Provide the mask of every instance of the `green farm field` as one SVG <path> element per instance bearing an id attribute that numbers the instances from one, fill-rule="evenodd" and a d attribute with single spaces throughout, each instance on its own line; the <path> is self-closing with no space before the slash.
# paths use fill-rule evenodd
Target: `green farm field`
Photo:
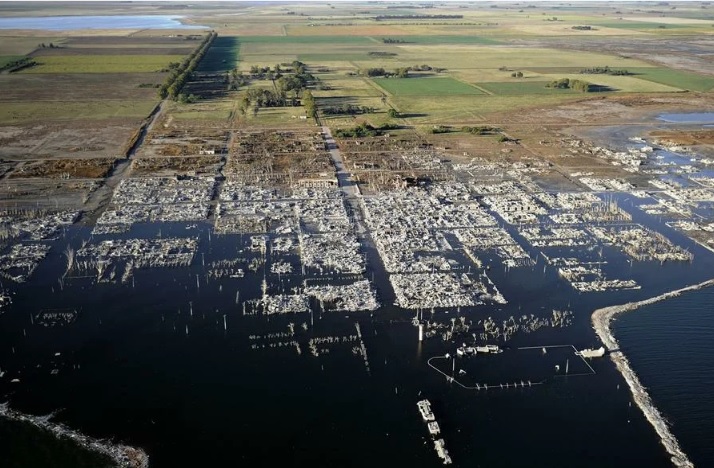
<path id="1" fill-rule="evenodd" d="M 474 95 L 485 94 L 480 89 L 449 77 L 412 77 L 408 78 L 376 78 L 372 80 L 390 94 L 396 96 L 432 96 L 455 95 Z"/>
<path id="2" fill-rule="evenodd" d="M 631 68 L 627 70 L 634 72 L 636 77 L 646 80 L 688 90 L 704 92 L 711 91 L 714 87 L 714 76 L 706 76 L 689 72 L 657 67 L 659 68 Z"/>
<path id="3" fill-rule="evenodd" d="M 63 56 L 41 57 L 36 58 L 38 65 L 24 70 L 19 73 L 136 73 L 157 72 L 161 70 L 171 62 L 180 62 L 184 56 L 180 55 L 98 55 L 80 56 Z"/>

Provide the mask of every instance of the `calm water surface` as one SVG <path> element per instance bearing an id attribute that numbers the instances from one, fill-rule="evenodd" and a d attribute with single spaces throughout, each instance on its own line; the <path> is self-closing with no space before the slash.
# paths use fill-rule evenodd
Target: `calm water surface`
<path id="1" fill-rule="evenodd" d="M 629 390 L 608 359 L 592 361 L 596 375 L 555 377 L 554 363 L 578 373 L 584 367 L 572 354 L 519 351 L 517 347 L 570 344 L 580 348 L 597 344 L 589 319 L 593 308 L 649 296 L 672 288 L 672 277 L 687 284 L 707 275 L 713 263 L 694 245 L 695 261 L 691 264 L 630 263 L 605 249 L 612 275 L 627 267 L 629 276 L 649 285 L 649 290 L 599 295 L 577 294 L 542 262 L 531 268 L 503 271 L 495 261 L 489 275 L 511 302 L 505 306 L 462 309 L 460 315 L 475 323 L 491 315 L 499 322 L 512 315 L 549 316 L 552 308 L 571 309 L 575 315 L 571 328 L 547 329 L 513 338 L 503 355 L 458 362 L 473 381 L 508 382 L 547 379 L 540 387 L 475 392 L 455 387 L 427 365 L 428 358 L 454 351 L 454 345 L 437 338 L 418 344 L 416 330 L 410 323 L 413 313 L 390 306 L 393 296 L 377 268 L 373 271 L 383 307 L 373 313 L 322 313 L 315 308 L 314 326 L 303 332 L 301 323 L 310 323 L 310 313 L 267 317 L 244 315 L 235 298 L 239 290 L 241 300 L 259 297 L 263 271 L 238 279 L 206 280 L 203 262 L 232 257 L 250 242 L 248 236 L 208 236 L 210 226 L 202 224 L 188 231 L 183 225 L 135 226 L 127 237 L 199 236 L 201 249 L 190 268 L 137 270 L 134 284 L 94 284 L 90 278 L 68 278 L 61 288 L 57 281 L 66 264 L 62 252 L 68 243 L 76 247 L 89 236 L 88 230 L 73 226 L 39 267 L 31 281 L 16 288 L 13 305 L 0 319 L 0 366 L 21 383 L 0 382 L 0 393 L 13 407 L 36 415 L 61 409 L 56 420 L 96 437 L 109 437 L 146 449 L 155 467 L 222 466 L 229 464 L 307 466 L 441 466 L 415 404 L 420 398 L 430 398 L 456 466 L 477 466 L 629 467 L 635 458 L 648 467 L 669 467 L 668 458 L 651 427 L 631 401 Z M 370 363 L 369 371 L 350 343 L 331 346 L 329 354 L 311 357 L 307 345 L 309 338 L 355 335 L 359 322 Z M 70 326 L 47 328 L 33 324 L 30 315 L 47 308 L 76 308 L 81 314 Z M 252 349 L 252 345 L 286 340 L 254 339 L 259 335 L 285 332 L 293 322 L 303 354 L 288 346 Z M 271 289 L 302 279 L 267 275 Z M 433 319 L 446 323 L 460 313 L 453 310 L 436 310 Z M 666 234 L 676 242 L 683 239 L 672 231 Z M 374 252 L 367 250 L 368 262 L 375 264 Z M 222 328 L 225 313 L 228 329 Z"/>
<path id="2" fill-rule="evenodd" d="M 627 313 L 618 318 L 614 326 L 615 335 L 644 386 L 648 388 L 656 405 L 672 425 L 673 432 L 696 467 L 714 466 L 714 447 L 711 443 L 711 438 L 714 433 L 714 403 L 711 398 L 714 385 L 714 362 L 711 357 L 714 340 L 714 288 L 707 288 Z"/>
<path id="3" fill-rule="evenodd" d="M 103 16 L 57 16 L 0 18 L 0 29 L 30 29 L 53 30 L 59 31 L 81 29 L 187 29 L 204 28 L 204 26 L 183 24 L 178 16 L 160 15 L 107 15 Z"/>

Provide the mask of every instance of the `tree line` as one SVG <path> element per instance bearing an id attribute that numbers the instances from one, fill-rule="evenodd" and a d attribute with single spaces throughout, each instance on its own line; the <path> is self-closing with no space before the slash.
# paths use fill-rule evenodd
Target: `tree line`
<path id="1" fill-rule="evenodd" d="M 634 74 L 627 70 L 623 70 L 611 69 L 608 65 L 603 67 L 598 67 L 586 68 L 579 71 L 580 74 L 604 74 L 618 76 L 628 76 Z"/>
<path id="2" fill-rule="evenodd" d="M 363 123 L 355 127 L 347 129 L 336 129 L 335 136 L 342 138 L 357 138 L 371 136 L 378 136 L 382 135 L 384 131 L 389 130 L 398 129 L 399 125 L 388 123 L 386 123 L 378 127 L 375 127 L 367 123 Z"/>
<path id="3" fill-rule="evenodd" d="M 423 63 L 422 65 L 413 65 L 415 66 L 397 68 L 392 71 L 388 71 L 381 67 L 369 68 L 361 71 L 362 74 L 371 77 L 383 77 L 406 78 L 409 76 L 409 72 L 414 71 L 433 71 L 437 73 L 443 72 L 446 69 L 432 67 Z"/>
<path id="4" fill-rule="evenodd" d="M 7 63 L 0 68 L 0 72 L 7 71 L 11 73 L 27 68 L 37 65 L 37 62 L 30 57 L 24 57 Z"/>
<path id="5" fill-rule="evenodd" d="M 435 125 L 430 129 L 430 133 L 435 134 L 454 133 L 458 132 L 467 133 L 474 135 L 492 135 L 500 133 L 501 130 L 499 128 L 490 126 L 464 126 L 460 128 L 461 129 L 447 125 Z"/>
<path id="6" fill-rule="evenodd" d="M 439 19 L 463 19 L 464 15 L 449 15 L 443 14 L 431 15 L 409 14 L 400 15 L 398 14 L 391 14 L 389 15 L 379 15 L 374 17 L 375 21 L 394 20 L 405 20 Z"/>
<path id="7" fill-rule="evenodd" d="M 179 63 L 174 62 L 169 65 L 168 69 L 170 73 L 163 84 L 159 88 L 158 94 L 161 99 L 169 97 L 175 100 L 185 101 L 186 98 L 181 99 L 179 95 L 186 82 L 191 78 L 191 74 L 195 71 L 198 65 L 213 41 L 218 35 L 214 32 L 210 32 L 196 49 Z"/>
<path id="8" fill-rule="evenodd" d="M 586 81 L 564 78 L 555 80 L 547 84 L 546 87 L 550 88 L 561 89 L 572 89 L 581 92 L 590 92 L 595 90 L 595 86 Z"/>
<path id="9" fill-rule="evenodd" d="M 349 115 L 370 114 L 375 112 L 375 108 L 366 106 L 357 106 L 350 104 L 345 104 L 340 106 L 334 106 L 326 107 L 322 108 L 322 113 L 326 115 Z"/>

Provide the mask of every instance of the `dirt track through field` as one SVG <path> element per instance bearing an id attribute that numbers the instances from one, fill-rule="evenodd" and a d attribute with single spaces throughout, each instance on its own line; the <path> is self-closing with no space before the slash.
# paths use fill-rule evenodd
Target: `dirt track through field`
<path id="1" fill-rule="evenodd" d="M 81 220 L 86 224 L 93 224 L 101 215 L 106 209 L 111 202 L 114 191 L 121 181 L 129 175 L 131 171 L 131 162 L 136 153 L 143 143 L 146 136 L 153 128 L 165 109 L 165 101 L 161 101 L 149 117 L 149 123 L 144 125 L 140 135 L 136 142 L 128 152 L 126 158 L 116 163 L 112 170 L 98 189 L 91 193 L 85 206 L 85 210 Z"/>

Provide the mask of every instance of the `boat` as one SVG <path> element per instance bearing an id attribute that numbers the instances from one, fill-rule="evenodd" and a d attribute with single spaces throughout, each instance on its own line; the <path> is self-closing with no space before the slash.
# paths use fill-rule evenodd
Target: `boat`
<path id="1" fill-rule="evenodd" d="M 429 400 L 424 400 L 418 401 L 417 406 L 421 414 L 424 421 L 434 421 L 435 417 L 431 409 Z"/>
<path id="2" fill-rule="evenodd" d="M 591 358 L 600 357 L 604 356 L 605 352 L 605 348 L 601 346 L 601 347 L 597 349 L 587 348 L 576 352 L 575 354 L 581 357 L 586 358 Z"/>
<path id="3" fill-rule="evenodd" d="M 428 423 L 428 429 L 430 434 L 435 436 L 439 434 L 440 430 L 440 428 L 437 421 L 432 421 Z"/>
<path id="4" fill-rule="evenodd" d="M 488 353 L 495 354 L 500 353 L 503 351 L 496 345 L 486 345 L 484 346 L 478 346 L 475 348 L 477 353 Z"/>

